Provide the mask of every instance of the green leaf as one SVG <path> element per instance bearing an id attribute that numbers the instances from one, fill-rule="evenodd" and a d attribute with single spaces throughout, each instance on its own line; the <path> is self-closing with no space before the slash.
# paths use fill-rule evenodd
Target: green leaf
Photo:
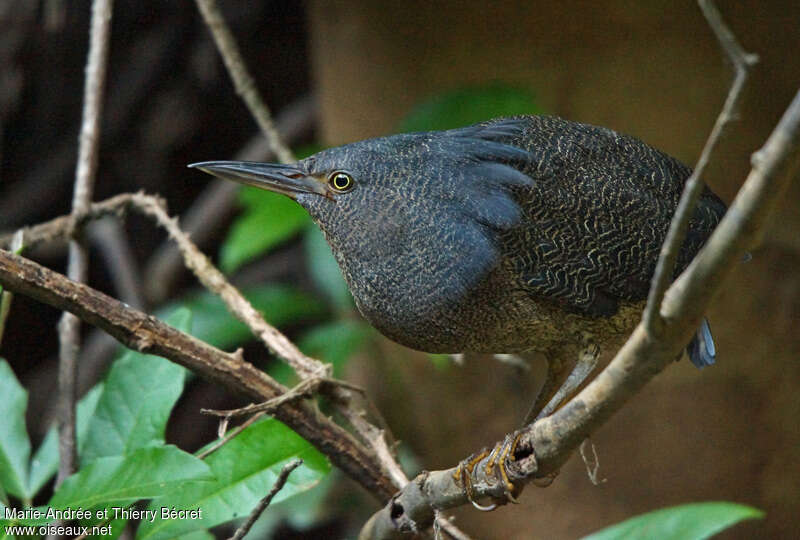
<path id="1" fill-rule="evenodd" d="M 25 418 L 28 395 L 26 390 L 21 386 L 11 368 L 4 359 L 0 358 L 0 420 L 0 477 L 0 484 L 6 492 L 24 500 L 29 500 L 31 496 L 27 489 L 28 481 L 28 462 L 31 450 L 31 446 L 26 429 Z"/>
<path id="2" fill-rule="evenodd" d="M 334 376 L 338 376 L 347 360 L 366 344 L 367 340 L 374 335 L 373 329 L 361 321 L 351 320 L 341 320 L 318 326 L 311 330 L 302 337 L 298 344 L 302 351 L 311 356 L 317 357 L 327 363 L 334 364 Z"/>
<path id="3" fill-rule="evenodd" d="M 187 370 L 180 366 L 160 357 L 144 354 L 129 350 L 112 365 L 94 415 L 91 420 L 87 438 L 81 457 L 83 465 L 99 457 L 125 455 L 140 448 L 163 444 L 165 427 L 173 406 L 182 393 Z M 191 326 L 191 311 L 181 308 L 166 319 L 167 323 L 182 331 L 188 331 Z"/>
<path id="4" fill-rule="evenodd" d="M 703 540 L 743 520 L 763 518 L 764 513 L 756 508 L 728 502 L 701 502 L 662 509 L 637 516 L 585 537 L 584 540 L 616 540 L 623 539 L 656 538 L 663 540 Z"/>
<path id="5" fill-rule="evenodd" d="M 59 462 L 57 432 L 54 425 L 47 433 L 41 444 L 31 460 L 30 474 L 28 491 L 33 496 L 49 481 L 56 472 Z M 95 410 L 103 389 L 103 383 L 99 383 L 82 398 L 77 405 L 76 432 L 79 455 L 85 443 L 90 422 Z"/>
<path id="6" fill-rule="evenodd" d="M 191 310 L 193 314 L 192 335 L 219 348 L 226 349 L 242 343 L 253 336 L 246 326 L 231 315 L 219 297 L 205 291 L 188 295 L 178 304 L 173 304 L 163 310 L 159 310 L 158 314 L 174 309 L 179 304 Z M 326 312 L 324 305 L 317 299 L 292 287 L 273 284 L 262 285 L 243 290 L 244 295 L 272 326 L 280 326 L 298 321 L 315 320 L 324 316 Z"/>
<path id="7" fill-rule="evenodd" d="M 321 151 L 327 147 L 316 143 L 312 143 L 310 144 L 304 145 L 295 149 L 295 154 L 298 159 L 304 159 L 308 157 Z"/>
<path id="8" fill-rule="evenodd" d="M 304 246 L 307 259 L 309 272 L 314 283 L 336 309 L 340 311 L 351 311 L 354 305 L 352 297 L 333 254 L 321 230 L 315 226 L 310 226 L 307 231 L 304 240 Z"/>
<path id="9" fill-rule="evenodd" d="M 125 506 L 140 499 L 157 497 L 178 486 L 194 485 L 194 481 L 210 481 L 214 478 L 207 464 L 201 460 L 171 445 L 142 448 L 123 456 L 99 457 L 65 480 L 49 502 L 49 506 L 53 508 L 91 509 L 101 505 L 109 506 Z"/>
<path id="10" fill-rule="evenodd" d="M 310 220 L 309 215 L 300 205 L 283 195 L 246 186 L 240 190 L 240 200 L 245 208 L 243 214 L 234 221 L 222 246 L 220 254 L 220 267 L 228 273 L 300 232 Z"/>
<path id="11" fill-rule="evenodd" d="M 401 124 L 400 131 L 407 132 L 452 129 L 499 117 L 526 114 L 539 114 L 543 111 L 538 107 L 533 96 L 529 91 L 508 86 L 500 82 L 482 86 L 469 87 L 451 91 L 432 98 L 414 108 Z"/>
<path id="12" fill-rule="evenodd" d="M 170 520 L 157 518 L 154 522 L 142 521 L 137 532 L 137 538 L 153 540 L 163 538 L 170 538 L 201 529 L 206 529 L 247 515 L 257 503 L 270 489 L 284 464 L 295 457 L 303 458 L 304 464 L 293 471 L 284 487 L 272 501 L 276 503 L 313 486 L 328 472 L 330 467 L 326 459 L 306 441 L 287 427 L 274 419 L 266 419 L 249 427 L 221 448 L 207 457 L 206 462 L 216 478 L 215 482 L 174 487 L 168 494 L 150 503 L 150 508 L 202 509 L 201 518 Z"/>
<path id="13" fill-rule="evenodd" d="M 215 540 L 216 537 L 207 530 L 198 530 L 176 537 L 176 540 Z"/>

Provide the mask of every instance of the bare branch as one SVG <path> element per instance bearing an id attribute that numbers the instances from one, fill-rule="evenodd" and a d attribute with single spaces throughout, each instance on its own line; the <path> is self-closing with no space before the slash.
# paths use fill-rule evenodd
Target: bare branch
<path id="1" fill-rule="evenodd" d="M 213 179 L 181 216 L 182 227 L 197 245 L 201 247 L 214 235 L 221 225 L 236 209 L 236 196 L 241 186 L 231 182 Z M 166 241 L 150 256 L 143 273 L 148 278 L 143 286 L 147 297 L 154 305 L 164 300 L 171 291 L 175 280 L 185 268 L 180 254 L 173 243 Z M 287 142 L 297 141 L 311 131 L 317 116 L 317 106 L 313 96 L 306 95 L 281 110 L 275 120 L 277 130 Z M 276 157 L 267 141 L 260 135 L 251 139 L 236 155 L 234 159 L 244 161 L 268 161 Z"/>
<path id="2" fill-rule="evenodd" d="M 139 265 L 123 228 L 118 220 L 108 217 L 94 222 L 87 228 L 87 234 L 91 243 L 96 246 L 111 276 L 118 297 L 127 304 L 143 310 L 145 306 L 142 284 L 143 280 L 139 271 Z"/>
<path id="3" fill-rule="evenodd" d="M 125 193 L 110 198 L 100 202 L 91 203 L 84 214 L 61 216 L 46 222 L 21 229 L 25 249 L 31 249 L 39 245 L 63 241 L 73 236 L 75 230 L 88 221 L 114 214 L 121 214 L 134 204 L 133 194 Z M 14 237 L 17 233 L 0 236 L 0 249 L 7 249 L 12 245 Z"/>
<path id="4" fill-rule="evenodd" d="M 258 518 L 268 506 L 274 497 L 284 486 L 290 473 L 302 464 L 303 460 L 298 458 L 284 465 L 277 479 L 267 495 L 258 503 L 249 516 L 246 522 L 240 527 L 236 531 L 230 540 L 241 540 L 249 531 Z"/>
<path id="5" fill-rule="evenodd" d="M 291 151 L 283 142 L 273 124 L 269 110 L 261 98 L 256 87 L 255 83 L 246 66 L 233 36 L 226 24 L 215 0 L 196 0 L 199 9 L 208 27 L 211 32 L 236 89 L 236 93 L 242 97 L 266 138 L 275 155 L 284 163 L 289 163 L 295 161 L 295 157 Z"/>
<path id="6" fill-rule="evenodd" d="M 288 338 L 264 320 L 262 315 L 258 312 L 191 241 L 179 227 L 176 219 L 170 218 L 159 199 L 139 193 L 132 196 L 136 208 L 145 214 L 155 219 L 158 224 L 163 227 L 177 244 L 184 258 L 185 263 L 195 274 L 204 286 L 221 298 L 230 312 L 249 327 L 273 353 L 284 360 L 303 378 L 312 377 L 327 376 L 329 368 L 324 364 L 303 354 Z"/>
<path id="7" fill-rule="evenodd" d="M 725 102 L 703 149 L 693 172 L 687 180 L 665 240 L 662 245 L 659 258 L 651 284 L 646 307 L 643 316 L 645 328 L 650 334 L 660 331 L 663 321 L 659 312 L 666 289 L 672 279 L 676 261 L 687 232 L 690 218 L 704 187 L 702 176 L 727 124 L 733 120 L 750 69 L 758 60 L 757 55 L 745 52 L 722 19 L 719 12 L 711 0 L 699 0 L 699 5 L 725 53 L 733 64 L 735 72 L 734 79 Z"/>
<path id="8" fill-rule="evenodd" d="M 223 385 L 254 400 L 265 401 L 285 393 L 287 389 L 263 372 L 242 359 L 240 354 L 227 353 L 173 328 L 153 317 L 130 307 L 86 285 L 69 280 L 64 276 L 23 257 L 0 250 L 0 284 L 12 291 L 74 314 L 84 321 L 104 330 L 130 349 L 164 357 L 186 367 L 203 377 Z M 307 401 L 299 401 L 286 404 L 274 412 L 275 417 L 286 424 L 328 457 L 331 462 L 381 500 L 388 500 L 395 488 L 390 479 L 382 473 L 374 455 L 348 432 L 320 413 L 315 404 Z"/>
<path id="9" fill-rule="evenodd" d="M 82 119 L 79 140 L 79 149 L 72 205 L 72 215 L 85 213 L 91 202 L 97 162 L 103 92 L 105 83 L 113 0 L 95 0 L 92 5 L 89 52 L 87 62 Z M 58 325 L 59 338 L 58 411 L 59 453 L 60 457 L 56 488 L 75 471 L 77 462 L 77 449 L 75 429 L 75 417 L 77 374 L 77 357 L 80 339 L 80 321 L 70 313 L 64 313 Z M 68 277 L 80 282 L 86 281 L 88 270 L 88 252 L 80 237 L 72 239 L 69 244 Z"/>
<path id="10" fill-rule="evenodd" d="M 641 322 L 608 366 L 574 398 L 551 416 L 542 419 L 518 432 L 519 440 L 508 472 L 518 494 L 525 482 L 555 474 L 576 448 L 652 378 L 672 362 L 699 323 L 705 308 L 735 267 L 735 263 L 753 246 L 763 232 L 767 216 L 785 191 L 800 162 L 800 91 L 798 93 L 763 147 L 753 155 L 753 167 L 742 188 L 715 232 L 689 267 L 666 292 L 662 313 L 668 322 L 658 336 L 650 335 Z M 457 468 L 423 473 L 409 483 L 382 509 L 371 517 L 362 530 L 359 538 L 400 538 L 407 532 L 423 530 L 432 524 L 435 511 L 465 504 L 468 500 L 464 488 L 458 481 Z M 473 496 L 477 499 L 488 497 L 500 501 L 505 501 L 504 484 L 486 474 L 486 458 L 475 465 L 470 474 Z"/>

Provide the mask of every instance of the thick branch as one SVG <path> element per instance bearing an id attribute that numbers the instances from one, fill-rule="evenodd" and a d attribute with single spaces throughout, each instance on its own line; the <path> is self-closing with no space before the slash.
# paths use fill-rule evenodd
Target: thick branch
<path id="1" fill-rule="evenodd" d="M 747 250 L 755 244 L 763 232 L 767 216 L 785 191 L 800 161 L 800 91 L 761 150 L 753 154 L 753 167 L 737 197 L 704 248 L 689 267 L 667 291 L 662 311 L 666 324 L 658 337 L 651 337 L 641 322 L 612 361 L 586 388 L 557 412 L 522 430 L 510 469 L 511 478 L 519 490 L 525 482 L 555 473 L 580 444 L 650 380 L 678 356 L 699 322 L 707 305 Z M 359 538 L 401 538 L 404 532 L 423 530 L 431 526 L 435 511 L 468 503 L 463 486 L 454 477 L 456 467 L 448 470 L 423 473 L 413 480 L 366 523 Z M 471 475 L 474 496 L 504 499 L 503 484 L 496 478 L 486 478 L 485 459 L 475 466 Z"/>
<path id="2" fill-rule="evenodd" d="M 0 283 L 11 291 L 28 296 L 62 310 L 70 311 L 84 321 L 101 328 L 131 349 L 161 356 L 186 367 L 199 375 L 259 401 L 265 401 L 283 394 L 287 389 L 241 358 L 240 353 L 232 354 L 224 352 L 173 328 L 153 317 L 130 307 L 86 285 L 74 282 L 62 275 L 22 257 L 0 250 Z M 275 417 L 285 423 L 329 457 L 334 464 L 380 499 L 386 500 L 395 491 L 390 479 L 381 473 L 381 468 L 372 454 L 348 432 L 321 414 L 314 404 L 309 402 L 288 403 L 275 412 Z"/>

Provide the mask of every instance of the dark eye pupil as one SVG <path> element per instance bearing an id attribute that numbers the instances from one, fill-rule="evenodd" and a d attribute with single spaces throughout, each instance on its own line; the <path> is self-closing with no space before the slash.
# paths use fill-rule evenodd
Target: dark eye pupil
<path id="1" fill-rule="evenodd" d="M 350 184 L 350 178 L 345 174 L 340 174 L 334 175 L 333 181 L 333 185 L 336 189 L 343 190 L 347 189 Z"/>

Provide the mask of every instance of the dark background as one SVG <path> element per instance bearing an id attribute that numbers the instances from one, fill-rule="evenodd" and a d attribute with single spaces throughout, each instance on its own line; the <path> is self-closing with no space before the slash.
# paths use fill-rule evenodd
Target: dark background
<path id="1" fill-rule="evenodd" d="M 304 2 L 222 2 L 223 9 L 264 98 L 276 115 L 298 105 L 313 124 L 294 137 L 294 145 L 312 142 L 335 144 L 392 132 L 417 103 L 453 88 L 500 81 L 533 91 L 542 110 L 574 120 L 603 125 L 636 136 L 690 164 L 695 162 L 725 96 L 732 74 L 697 6 L 691 2 L 463 2 L 316 1 Z M 800 534 L 797 515 L 800 447 L 800 183 L 795 180 L 750 263 L 741 265 L 708 310 L 720 356 L 716 367 L 699 372 L 686 361 L 670 367 L 594 436 L 606 484 L 592 486 L 578 457 L 573 458 L 548 490 L 527 489 L 521 503 L 486 515 L 468 507 L 458 511 L 458 526 L 480 538 L 573 538 L 641 512 L 690 501 L 727 500 L 751 504 L 768 512 L 764 522 L 741 525 L 726 537 L 790 538 Z M 193 3 L 116 1 L 95 200 L 139 188 L 166 197 L 172 214 L 184 214 L 209 181 L 186 167 L 187 162 L 233 158 L 258 132 L 234 91 Z M 89 2 L 16 0 L 0 6 L 0 232 L 67 213 L 70 207 L 87 47 Z M 422 468 L 446 467 L 517 426 L 528 403 L 519 372 L 490 360 L 469 359 L 464 367 L 437 368 L 423 355 L 383 340 L 349 363 L 347 379 L 366 385 L 393 429 Z M 732 199 L 749 170 L 750 154 L 761 145 L 800 84 L 800 3 L 747 1 L 718 4 L 746 50 L 761 55 L 745 94 L 739 122 L 731 126 L 708 172 L 707 182 L 726 202 Z M 42 435 L 55 383 L 58 312 L 17 296 L 0 351 L 31 392 L 30 430 Z M 197 380 L 189 389 L 170 425 L 171 438 L 191 449 L 212 438 L 214 426 L 194 414 L 199 407 L 218 407 L 234 398 Z M 261 264 L 258 276 L 310 287 L 300 249 L 289 243 Z M 132 216 L 125 224 L 143 282 L 150 280 L 148 262 L 164 236 L 145 221 Z M 94 250 L 90 284 L 118 297 L 101 257 Z M 51 268 L 65 269 L 64 247 L 53 247 L 30 254 Z M 363 516 L 330 509 L 331 531 L 358 525 Z M 230 218 L 229 212 L 201 247 L 214 256 Z M 85 358 L 84 388 L 102 371 L 102 361 Z M 172 298 L 195 283 L 183 273 L 167 291 Z M 144 302 L 151 309 L 168 299 L 151 295 Z M 255 361 L 259 346 L 245 351 Z"/>

